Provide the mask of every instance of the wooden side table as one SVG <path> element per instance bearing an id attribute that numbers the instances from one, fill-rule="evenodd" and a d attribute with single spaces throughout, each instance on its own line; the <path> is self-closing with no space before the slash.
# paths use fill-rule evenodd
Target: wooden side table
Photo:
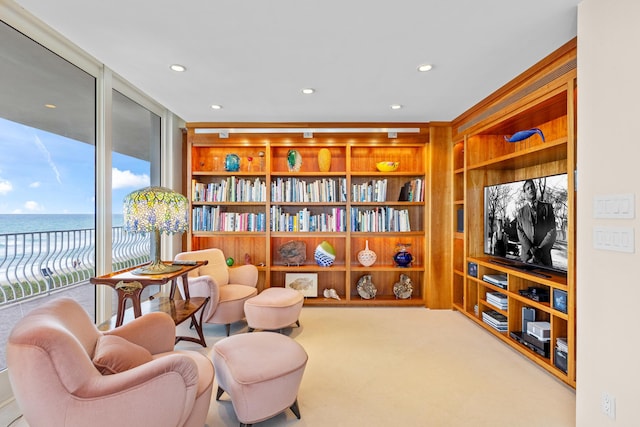
<path id="1" fill-rule="evenodd" d="M 140 296 L 145 287 L 152 285 L 164 285 L 171 280 L 171 285 L 169 297 L 155 298 L 151 300 L 151 311 L 161 311 L 169 314 L 177 325 L 190 318 L 199 338 L 184 336 L 176 336 L 176 343 L 181 340 L 196 342 L 206 348 L 206 343 L 202 329 L 202 319 L 204 308 L 209 301 L 210 297 L 197 297 L 191 298 L 189 294 L 188 273 L 193 270 L 207 264 L 207 260 L 181 266 L 180 270 L 164 274 L 152 275 L 144 275 L 132 274 L 138 266 L 114 272 L 102 276 L 90 278 L 90 282 L 95 285 L 106 285 L 112 287 L 116 291 L 118 299 L 118 307 L 115 326 L 121 326 L 123 322 L 127 299 L 131 300 L 134 316 L 138 317 L 142 315 Z M 185 300 L 175 300 L 177 281 L 181 276 L 185 295 Z M 200 319 L 196 319 L 196 314 L 200 308 Z"/>

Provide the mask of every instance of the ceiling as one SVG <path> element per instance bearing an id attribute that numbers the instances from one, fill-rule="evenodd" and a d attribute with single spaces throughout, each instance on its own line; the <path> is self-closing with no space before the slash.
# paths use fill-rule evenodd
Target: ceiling
<path id="1" fill-rule="evenodd" d="M 121 0 L 99 1 L 73 0 L 14 0 L 21 6 L 187 122 L 411 122 L 450 121 L 575 36 L 577 29 L 577 0 L 269 0 L 189 0 L 182 2 L 163 0 Z M 186 72 L 176 73 L 168 67 L 176 62 L 188 68 Z M 425 62 L 434 65 L 430 72 L 417 72 L 417 66 Z M 317 90 L 313 95 L 303 95 L 300 90 L 307 87 Z M 223 105 L 221 110 L 212 110 L 211 104 Z M 400 104 L 404 108 L 392 110 L 390 104 Z"/>

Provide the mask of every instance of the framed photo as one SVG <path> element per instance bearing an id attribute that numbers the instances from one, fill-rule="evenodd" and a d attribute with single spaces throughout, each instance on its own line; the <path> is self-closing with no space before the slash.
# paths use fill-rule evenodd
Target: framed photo
<path id="1" fill-rule="evenodd" d="M 553 289 L 553 308 L 562 312 L 567 313 L 567 292 L 559 289 Z"/>
<path id="2" fill-rule="evenodd" d="M 317 273 L 285 273 L 285 287 L 299 291 L 306 297 L 318 297 L 318 284 Z"/>

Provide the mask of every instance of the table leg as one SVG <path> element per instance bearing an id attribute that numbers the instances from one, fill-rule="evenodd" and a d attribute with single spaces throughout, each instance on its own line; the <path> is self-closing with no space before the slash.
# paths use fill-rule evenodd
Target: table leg
<path id="1" fill-rule="evenodd" d="M 200 309 L 200 317 L 198 320 L 196 317 L 197 312 L 190 316 L 192 324 L 196 330 L 198 335 L 199 339 L 193 337 L 183 336 L 176 336 L 175 342 L 176 344 L 181 340 L 193 342 L 197 343 L 203 346 L 203 347 L 207 347 L 206 340 L 203 333 L 202 326 L 203 315 L 205 310 L 205 308 L 211 298 L 208 296 Z"/>

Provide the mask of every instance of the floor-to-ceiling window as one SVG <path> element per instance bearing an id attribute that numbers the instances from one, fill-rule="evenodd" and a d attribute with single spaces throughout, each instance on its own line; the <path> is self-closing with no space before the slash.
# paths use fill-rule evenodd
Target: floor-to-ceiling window
<path id="1" fill-rule="evenodd" d="M 122 231 L 122 201 L 125 194 L 141 187 L 160 184 L 161 108 L 149 101 L 143 103 L 138 92 L 111 74 L 105 79 L 103 64 L 82 67 L 56 53 L 0 20 L 0 165 L 0 370 L 5 368 L 5 340 L 16 321 L 47 298 L 65 294 L 78 300 L 93 317 L 97 307 L 104 307 L 104 301 L 96 301 L 96 297 L 111 296 L 112 290 L 101 293 L 88 280 L 95 274 L 146 261 L 149 251 L 148 236 L 127 236 Z M 100 215 L 110 215 L 109 222 L 98 221 Z M 106 266 L 98 262 L 100 255 L 109 261 Z"/>

